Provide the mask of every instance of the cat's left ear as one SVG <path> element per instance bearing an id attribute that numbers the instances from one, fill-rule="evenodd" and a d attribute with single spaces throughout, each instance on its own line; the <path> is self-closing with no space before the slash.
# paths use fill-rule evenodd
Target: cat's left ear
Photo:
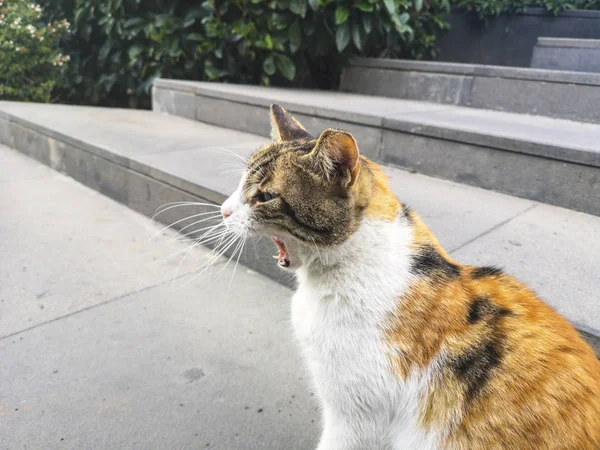
<path id="1" fill-rule="evenodd" d="M 311 159 L 311 165 L 329 181 L 338 180 L 343 187 L 349 187 L 353 185 L 357 178 L 360 170 L 359 149 L 355 139 L 349 132 L 331 128 L 325 130 L 320 136 L 315 147 L 306 157 Z"/>
<path id="2" fill-rule="evenodd" d="M 279 140 L 286 141 L 298 139 L 314 139 L 302 125 L 302 124 L 283 108 L 276 104 L 272 104 L 270 109 L 271 123 L 271 138 L 276 141 Z"/>

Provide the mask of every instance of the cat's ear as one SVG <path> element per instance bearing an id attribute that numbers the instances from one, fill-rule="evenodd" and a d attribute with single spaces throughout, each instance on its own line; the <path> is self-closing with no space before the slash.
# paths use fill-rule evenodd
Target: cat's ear
<path id="1" fill-rule="evenodd" d="M 271 126 L 271 138 L 276 141 L 279 140 L 286 141 L 298 139 L 312 139 L 312 137 L 304 127 L 288 112 L 283 108 L 276 104 L 272 104 L 270 108 Z"/>
<path id="2" fill-rule="evenodd" d="M 330 128 L 322 132 L 315 147 L 306 157 L 311 159 L 313 168 L 320 172 L 329 181 L 339 180 L 342 185 L 346 187 L 352 186 L 357 179 L 360 169 L 359 151 L 355 138 L 348 132 Z"/>

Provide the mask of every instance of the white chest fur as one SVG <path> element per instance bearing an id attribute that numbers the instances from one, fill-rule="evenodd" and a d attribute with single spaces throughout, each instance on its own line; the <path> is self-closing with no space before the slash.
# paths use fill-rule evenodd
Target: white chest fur
<path id="1" fill-rule="evenodd" d="M 400 380 L 394 373 L 390 358 L 390 350 L 385 339 L 385 323 L 396 310 L 398 301 L 410 282 L 410 244 L 412 237 L 410 228 L 398 223 L 365 221 L 354 235 L 345 243 L 298 271 L 299 287 L 292 300 L 292 323 L 312 374 L 317 391 L 323 405 L 324 431 L 318 450 L 391 449 L 437 449 L 438 436 L 433 436 L 418 427 L 418 397 L 426 386 L 427 374 L 414 374 L 407 380 Z M 320 264 L 325 257 L 328 264 Z"/>

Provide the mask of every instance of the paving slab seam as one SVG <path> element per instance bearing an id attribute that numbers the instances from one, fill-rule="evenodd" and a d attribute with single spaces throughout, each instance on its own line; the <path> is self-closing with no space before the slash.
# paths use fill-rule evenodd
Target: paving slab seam
<path id="1" fill-rule="evenodd" d="M 498 223 L 487 230 L 484 231 L 475 237 L 471 239 L 466 242 L 461 244 L 455 248 L 449 250 L 450 255 L 451 254 L 474 242 L 483 237 L 507 224 L 522 215 L 526 213 L 539 206 L 539 204 L 533 204 L 522 211 Z"/>

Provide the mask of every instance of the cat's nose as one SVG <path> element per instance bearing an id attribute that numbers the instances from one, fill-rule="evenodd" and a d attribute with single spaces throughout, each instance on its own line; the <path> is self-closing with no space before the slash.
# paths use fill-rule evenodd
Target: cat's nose
<path id="1" fill-rule="evenodd" d="M 222 205 L 221 208 L 221 213 L 224 219 L 229 218 L 227 217 L 231 216 L 232 212 L 229 208 L 225 207 L 225 205 Z"/>

